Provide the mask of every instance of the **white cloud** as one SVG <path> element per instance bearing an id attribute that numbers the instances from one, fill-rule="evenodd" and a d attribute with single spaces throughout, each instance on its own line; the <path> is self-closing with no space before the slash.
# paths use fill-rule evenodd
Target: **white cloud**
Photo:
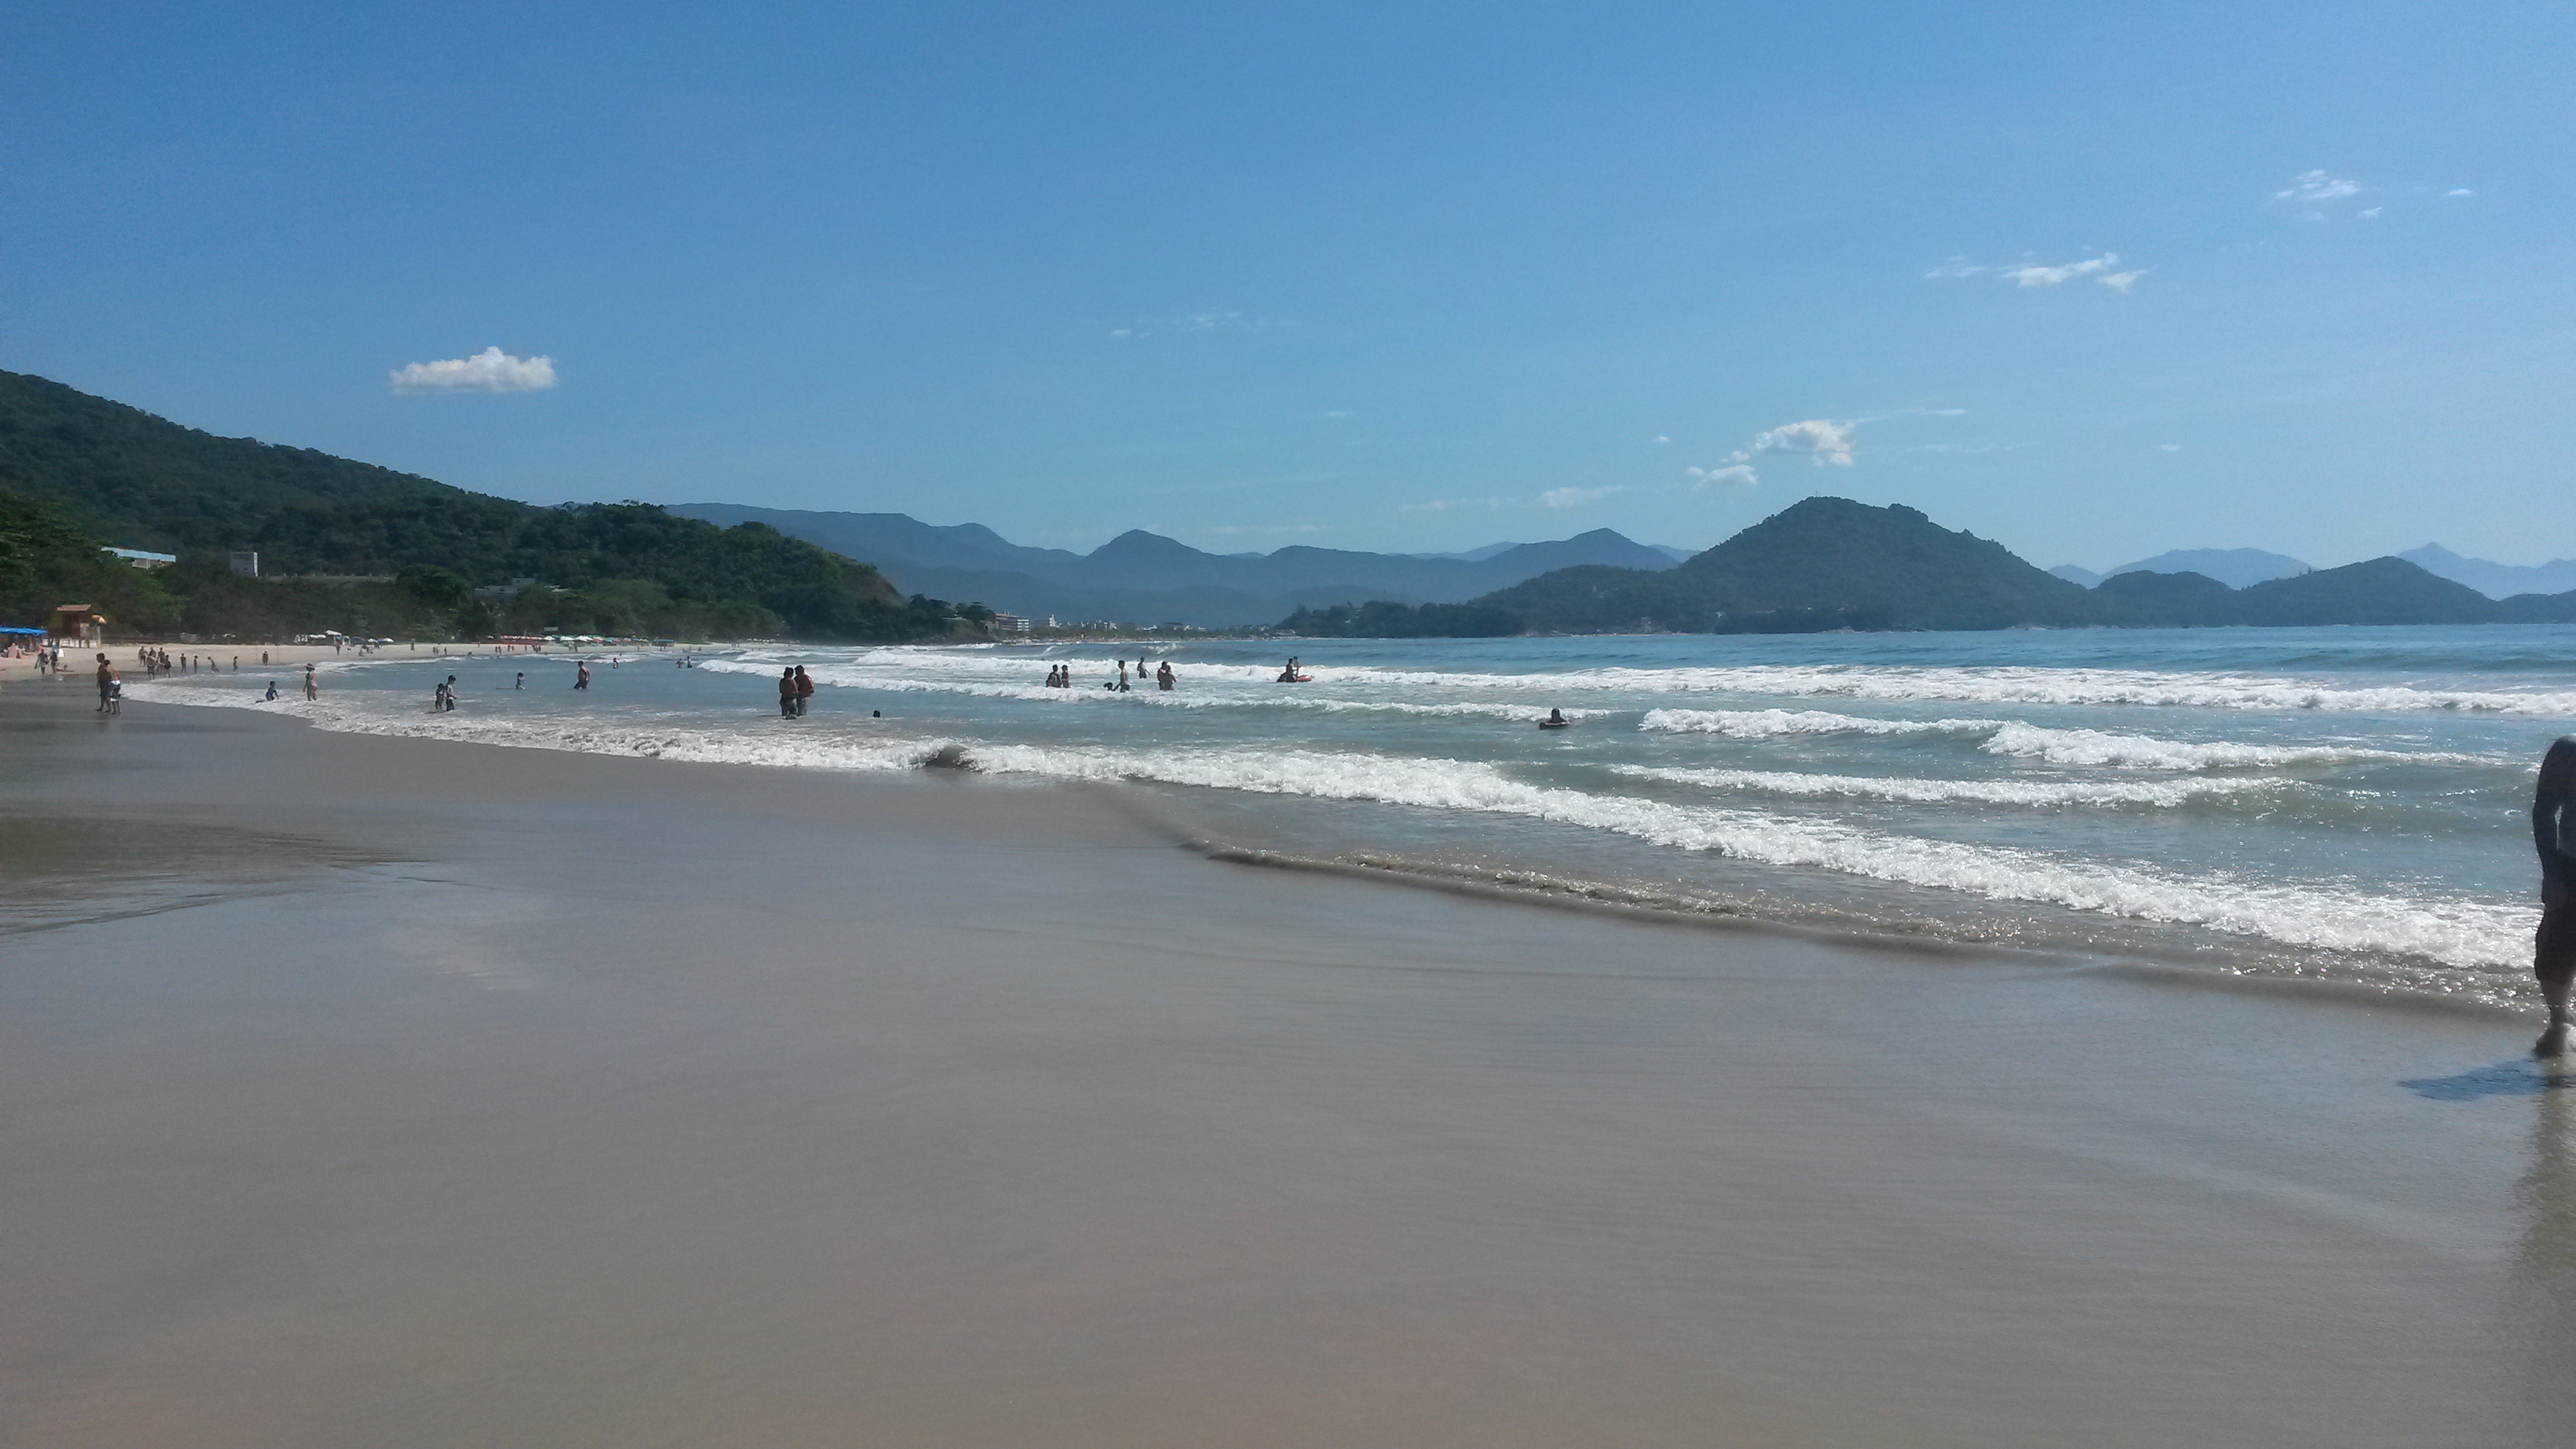
<path id="1" fill-rule="evenodd" d="M 1475 508 L 1497 511 L 1509 500 L 1498 497 L 1441 499 L 1402 504 L 1397 507 L 1401 512 L 1440 514 L 1455 510 Z"/>
<path id="2" fill-rule="evenodd" d="M 2324 170 L 2318 169 L 2302 173 L 2294 179 L 2289 187 L 2273 194 L 2274 201 L 2290 201 L 2312 205 L 2339 200 L 2359 194 L 2364 188 L 2352 180 L 2334 177 Z"/>
<path id="3" fill-rule="evenodd" d="M 521 358 L 505 353 L 496 345 L 466 358 L 411 363 L 389 373 L 392 390 L 398 393 L 461 392 L 508 392 L 549 389 L 557 385 L 553 359 L 544 356 Z"/>
<path id="4" fill-rule="evenodd" d="M 2120 257 L 2114 251 L 2060 265 L 2029 261 L 1997 266 L 1981 266 L 1960 258 L 1949 259 L 1924 274 L 1927 279 L 1946 280 L 1991 276 L 2023 288 L 2051 288 L 2076 279 L 2090 278 L 2125 294 L 2149 269 L 2142 268 L 2115 272 Z"/>
<path id="5" fill-rule="evenodd" d="M 1816 463 L 1848 466 L 1853 463 L 1853 424 L 1821 419 L 1811 419 L 1791 423 L 1760 433 L 1754 441 L 1753 451 L 1759 453 L 1791 453 L 1809 455 Z"/>
<path id="6" fill-rule="evenodd" d="M 2053 287 L 2073 279 L 2106 273 L 2118 265 L 2117 253 L 2106 252 L 2099 256 L 2059 266 L 2030 263 L 2017 264 L 2000 269 L 2001 276 L 2021 287 Z M 2129 280 L 2136 280 L 2133 272 Z"/>
<path id="7" fill-rule="evenodd" d="M 1108 334 L 1111 338 L 1122 339 L 1131 338 L 1136 335 L 1133 329 L 1126 328 L 1112 329 Z"/>
<path id="8" fill-rule="evenodd" d="M 1661 445 L 1669 444 L 1671 440 L 1669 436 L 1661 435 L 1657 435 L 1653 440 L 1654 444 Z"/>
<path id="9" fill-rule="evenodd" d="M 2183 451 L 2183 444 L 2168 442 L 2157 445 L 2159 450 L 2168 453 L 2178 453 Z"/>
<path id="10" fill-rule="evenodd" d="M 2454 188 L 2444 193 L 2447 197 L 2458 198 L 2467 198 L 2476 194 L 2471 188 Z"/>
<path id="11" fill-rule="evenodd" d="M 2358 217 L 2364 219 L 2374 219 L 2380 217 L 2384 211 L 2384 207 L 2370 207 L 2357 213 Z"/>
<path id="12" fill-rule="evenodd" d="M 1758 487 L 1759 479 L 1754 469 L 1747 463 L 1735 462 L 1712 468 L 1689 467 L 1683 471 L 1695 480 L 1698 487 Z"/>
<path id="13" fill-rule="evenodd" d="M 1549 509 L 1560 509 L 1578 507 L 1626 490 L 1618 485 L 1594 488 L 1567 487 L 1543 491 L 1538 500 Z"/>

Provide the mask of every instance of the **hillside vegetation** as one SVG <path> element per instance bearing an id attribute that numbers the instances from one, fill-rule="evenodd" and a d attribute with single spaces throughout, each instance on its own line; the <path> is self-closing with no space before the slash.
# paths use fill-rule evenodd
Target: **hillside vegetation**
<path id="1" fill-rule="evenodd" d="M 31 375 L 0 372 L 0 489 L 54 507 L 53 519 L 98 542 L 176 553 L 182 562 L 153 580 L 167 607 L 155 615 L 142 594 L 109 615 L 112 629 L 177 627 L 204 635 L 269 635 L 337 627 L 351 633 L 523 633 L 541 630 L 693 638 L 781 635 L 820 640 L 895 640 L 977 633 L 990 611 L 904 597 L 873 568 L 756 523 L 725 529 L 642 503 L 580 504 L 545 509 L 326 454 L 210 435 Z M 223 565 L 230 549 L 257 549 L 264 579 L 235 579 Z M 386 582 L 354 585 L 297 581 L 296 575 L 371 576 Z M 524 578 L 538 585 L 499 599 L 474 593 Z"/>

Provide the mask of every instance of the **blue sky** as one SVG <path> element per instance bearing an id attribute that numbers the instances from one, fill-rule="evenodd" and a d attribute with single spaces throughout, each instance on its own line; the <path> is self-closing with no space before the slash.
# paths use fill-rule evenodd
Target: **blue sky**
<path id="1" fill-rule="evenodd" d="M 2576 553 L 2576 275 L 2565 254 L 2576 225 L 2576 14 L 2563 5 L 1120 5 L 101 5 L 0 10 L 0 361 L 215 431 L 313 446 L 524 499 L 719 500 L 983 521 L 1024 542 L 1085 548 L 1138 525 L 1209 548 L 1457 548 L 1610 526 L 1647 541 L 1703 546 L 1812 492 L 1910 504 L 2046 563 L 2112 564 L 2177 546 L 2261 546 L 2331 565 L 2428 541 L 2515 563 Z"/>

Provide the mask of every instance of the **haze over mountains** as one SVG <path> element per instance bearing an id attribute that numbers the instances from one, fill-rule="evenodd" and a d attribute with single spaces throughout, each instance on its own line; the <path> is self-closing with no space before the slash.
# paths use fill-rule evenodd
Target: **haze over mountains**
<path id="1" fill-rule="evenodd" d="M 2311 571 L 2311 565 L 2288 556 L 2250 548 L 2173 550 L 2097 574 L 2075 565 L 2061 565 L 2047 572 L 2091 589 L 2107 578 L 2137 572 L 2174 573 L 2196 573 L 2234 588 L 2244 588 L 2275 579 L 2293 577 Z"/>
<path id="2" fill-rule="evenodd" d="M 903 514 L 800 511 L 711 503 L 674 505 L 671 512 L 725 526 L 754 521 L 853 558 L 871 560 L 901 589 L 941 598 L 975 600 L 1010 613 L 1067 620 L 1113 620 L 1143 624 L 1173 622 L 1211 627 L 1274 622 L 1298 609 L 1374 599 L 1409 604 L 1461 602 L 1565 567 L 1596 564 L 1655 572 L 1676 566 L 1675 552 L 1636 543 L 1607 528 L 1552 542 L 1498 545 L 1452 556 L 1389 554 L 1293 546 L 1265 554 L 1212 554 L 1143 530 L 1130 530 L 1087 554 L 1015 545 L 983 524 L 928 525 Z"/>

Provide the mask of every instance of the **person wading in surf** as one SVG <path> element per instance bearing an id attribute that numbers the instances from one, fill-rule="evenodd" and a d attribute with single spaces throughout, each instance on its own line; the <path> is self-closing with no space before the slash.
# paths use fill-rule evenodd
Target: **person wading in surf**
<path id="1" fill-rule="evenodd" d="M 2542 871 L 2542 915 L 2535 939 L 2534 972 L 2541 984 L 2549 1012 L 2549 1024 L 2533 1048 L 2538 1055 L 2555 1056 L 2565 1051 L 2576 1016 L 2571 1016 L 2571 989 L 2576 987 L 2576 819 L 2568 818 L 2576 813 L 2576 735 L 2561 738 L 2549 748 L 2540 769 L 2532 812 L 2533 833 Z"/>

